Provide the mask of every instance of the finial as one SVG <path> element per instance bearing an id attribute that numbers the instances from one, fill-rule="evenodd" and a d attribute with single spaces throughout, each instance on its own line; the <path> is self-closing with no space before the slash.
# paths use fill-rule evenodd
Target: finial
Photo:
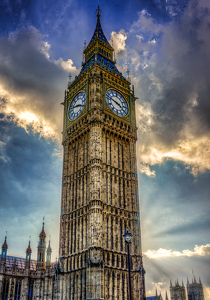
<path id="1" fill-rule="evenodd" d="M 44 230 L 44 221 L 45 217 L 43 217 L 42 229 Z"/>
<path id="2" fill-rule="evenodd" d="M 98 7 L 96 10 L 97 15 L 96 15 L 98 19 L 99 19 L 101 15 L 101 11 L 99 7 L 99 4 Z"/>
<path id="3" fill-rule="evenodd" d="M 170 287 L 172 287 L 172 282 L 170 278 Z"/>
<path id="4" fill-rule="evenodd" d="M 187 283 L 189 286 L 189 280 L 187 276 Z"/>
<path id="5" fill-rule="evenodd" d="M 130 70 L 128 68 L 126 72 L 128 76 L 128 80 L 130 80 L 129 76 L 130 72 Z"/>
<path id="6" fill-rule="evenodd" d="M 166 300 L 168 300 L 167 290 L 166 293 Z"/>
<path id="7" fill-rule="evenodd" d="M 177 285 L 179 285 L 178 278 L 177 280 Z"/>
<path id="8" fill-rule="evenodd" d="M 157 287 L 156 290 L 156 296 L 158 296 L 157 291 Z"/>
<path id="9" fill-rule="evenodd" d="M 184 286 L 183 279 L 182 281 L 182 286 Z"/>
<path id="10" fill-rule="evenodd" d="M 71 79 L 72 77 L 71 73 L 69 73 L 68 78 L 69 78 L 68 85 L 72 84 L 71 83 Z"/>
<path id="11" fill-rule="evenodd" d="M 201 285 L 201 280 L 199 275 L 199 282 Z"/>

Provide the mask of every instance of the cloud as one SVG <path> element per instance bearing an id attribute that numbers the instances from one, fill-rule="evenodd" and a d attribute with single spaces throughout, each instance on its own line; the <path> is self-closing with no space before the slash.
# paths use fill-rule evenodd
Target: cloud
<path id="1" fill-rule="evenodd" d="M 56 62 L 56 64 L 61 65 L 63 69 L 69 72 L 74 72 L 78 73 L 78 71 L 76 67 L 77 66 L 72 65 L 74 64 L 72 60 L 73 59 L 68 59 L 65 61 L 61 58 L 59 58 Z"/>
<path id="2" fill-rule="evenodd" d="M 187 0 L 181 9 L 182 15 L 165 24 L 159 24 L 145 11 L 140 11 L 138 20 L 132 25 L 131 30 L 126 33 L 128 41 L 124 53 L 124 62 L 123 71 L 128 65 L 132 73 L 131 80 L 135 87 L 135 92 L 138 97 L 137 106 L 138 145 L 137 150 L 139 160 L 143 165 L 154 166 L 170 159 L 183 162 L 193 175 L 196 176 L 210 169 L 209 151 L 210 147 L 210 106 L 209 102 L 210 94 L 210 54 L 208 50 L 210 46 L 209 38 L 210 2 L 203 0 L 199 1 L 193 0 L 187 5 Z M 175 11 L 176 4 L 173 9 L 175 14 L 181 13 Z M 168 8 L 173 4 L 169 2 Z"/>
<path id="3" fill-rule="evenodd" d="M 110 43 L 111 43 L 115 51 L 116 55 L 122 51 L 124 51 L 125 50 L 127 35 L 124 30 L 120 30 L 119 32 L 111 32 L 111 39 Z"/>
<path id="4" fill-rule="evenodd" d="M 149 166 L 142 163 L 141 163 L 139 168 L 140 172 L 146 174 L 148 176 L 154 176 L 155 178 L 155 171 L 153 170 L 152 172 Z"/>
<path id="5" fill-rule="evenodd" d="M 50 59 L 50 46 L 48 42 L 44 41 L 44 37 L 37 29 L 32 26 L 27 26 L 19 29 L 14 32 L 10 33 L 9 37 L 1 37 L 0 40 L 0 97 L 4 102 L 0 110 L 4 115 L 12 115 L 18 124 L 26 130 L 29 125 L 31 130 L 40 133 L 46 137 L 60 139 L 60 133 L 62 129 L 62 115 L 63 107 L 59 106 L 63 99 L 64 91 L 67 85 L 68 77 L 67 71 L 71 71 L 73 74 L 77 74 L 78 72 L 71 59 L 65 61 L 61 59 L 54 61 Z"/>
<path id="6" fill-rule="evenodd" d="M 202 246 L 195 245 L 194 250 L 195 251 L 187 250 L 189 249 L 183 250 L 181 251 L 183 252 L 170 250 L 159 248 L 161 249 L 155 250 L 148 250 L 145 252 L 144 253 L 148 258 L 153 259 L 163 257 L 172 257 L 189 256 L 187 257 L 196 256 L 210 256 L 210 244 L 205 244 L 207 245 L 200 245 Z"/>

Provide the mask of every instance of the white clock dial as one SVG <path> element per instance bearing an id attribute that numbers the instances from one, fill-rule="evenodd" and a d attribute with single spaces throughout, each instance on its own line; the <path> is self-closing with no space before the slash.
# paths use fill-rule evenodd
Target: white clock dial
<path id="1" fill-rule="evenodd" d="M 108 105 L 113 112 L 119 116 L 123 117 L 127 115 L 128 113 L 128 105 L 124 97 L 118 92 L 114 90 L 108 90 L 106 94 L 106 100 Z"/>
<path id="2" fill-rule="evenodd" d="M 86 100 L 86 96 L 85 92 L 81 92 L 77 94 L 72 101 L 69 110 L 69 117 L 71 120 L 75 120 L 81 113 L 85 105 Z"/>

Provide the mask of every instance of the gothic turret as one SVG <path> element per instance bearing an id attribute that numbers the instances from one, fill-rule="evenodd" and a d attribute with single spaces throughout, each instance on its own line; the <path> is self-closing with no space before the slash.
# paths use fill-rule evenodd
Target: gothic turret
<path id="1" fill-rule="evenodd" d="M 32 250 L 30 244 L 30 239 L 29 242 L 28 246 L 26 250 L 26 259 L 28 262 L 31 258 L 31 256 Z"/>
<path id="2" fill-rule="evenodd" d="M 39 237 L 39 241 L 37 249 L 37 261 L 39 264 L 41 268 L 41 269 L 45 269 L 45 261 L 46 245 L 46 234 L 44 230 L 44 223 L 43 221 L 42 227 L 42 231 L 40 233 Z"/>
<path id="3" fill-rule="evenodd" d="M 196 281 L 195 274 L 192 279 L 192 283 L 187 282 L 187 290 L 188 300 L 204 300 L 203 286 L 199 277 L 199 283 Z"/>
<path id="4" fill-rule="evenodd" d="M 49 242 L 47 250 L 47 257 L 46 261 L 48 265 L 51 263 L 51 256 L 52 250 L 50 244 L 50 239 Z"/>
<path id="5" fill-rule="evenodd" d="M 5 236 L 5 238 L 4 242 L 2 246 L 2 253 L 1 254 L 2 258 L 6 258 L 8 246 L 7 241 L 7 236 Z"/>

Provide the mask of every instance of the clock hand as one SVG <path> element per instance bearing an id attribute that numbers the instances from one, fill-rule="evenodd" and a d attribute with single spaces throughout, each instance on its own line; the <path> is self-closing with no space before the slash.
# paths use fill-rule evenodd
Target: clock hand
<path id="1" fill-rule="evenodd" d="M 119 103 L 115 100 L 112 98 L 112 102 L 113 100 L 120 108 L 121 109 L 122 109 L 122 105 L 119 104 L 121 103 Z"/>
<path id="2" fill-rule="evenodd" d="M 71 111 L 75 108 L 82 106 L 84 105 L 79 104 L 77 105 L 76 105 L 72 108 L 69 110 Z"/>

